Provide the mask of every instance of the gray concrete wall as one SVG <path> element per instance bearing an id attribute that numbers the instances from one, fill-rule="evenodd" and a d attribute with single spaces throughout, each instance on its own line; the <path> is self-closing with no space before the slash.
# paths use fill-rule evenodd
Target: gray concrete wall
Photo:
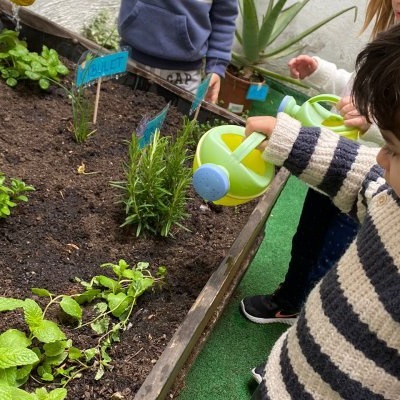
<path id="1" fill-rule="evenodd" d="M 358 17 L 354 23 L 354 13 L 350 12 L 339 17 L 302 41 L 306 46 L 303 52 L 307 54 L 315 54 L 335 63 L 339 66 L 348 70 L 352 70 L 355 56 L 369 38 L 369 34 L 358 35 L 364 18 L 366 0 L 311 0 L 303 9 L 299 15 L 290 25 L 285 35 L 290 37 L 335 13 L 350 6 L 357 5 L 358 9 Z M 116 15 L 119 7 L 120 0 L 36 0 L 31 9 L 78 33 L 83 25 L 88 23 L 92 17 L 105 8 Z M 269 0 L 256 0 L 261 15 L 266 8 Z M 286 71 L 286 63 L 289 57 L 275 64 L 275 69 Z M 292 4 L 295 0 L 289 0 L 288 5 Z"/>

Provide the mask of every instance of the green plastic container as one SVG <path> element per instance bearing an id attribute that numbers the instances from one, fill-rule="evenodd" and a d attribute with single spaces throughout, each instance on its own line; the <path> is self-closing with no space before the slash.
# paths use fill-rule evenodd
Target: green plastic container
<path id="1" fill-rule="evenodd" d="M 321 103 L 330 103 L 334 105 L 341 99 L 337 95 L 322 94 L 313 97 L 306 101 L 301 106 L 296 104 L 296 100 L 290 96 L 285 96 L 282 101 L 278 109 L 278 112 L 284 112 L 299 121 L 302 125 L 307 127 L 318 126 L 318 127 L 323 126 L 339 134 L 352 140 L 357 140 L 360 133 L 358 129 L 345 126 L 343 117 L 340 115 L 332 112 L 323 106 Z"/>
<path id="2" fill-rule="evenodd" d="M 197 193 L 207 201 L 212 201 L 216 204 L 227 206 L 235 206 L 254 199 L 265 192 L 274 175 L 275 167 L 262 159 L 261 152 L 256 148 L 266 137 L 256 131 L 246 138 L 244 132 L 244 127 L 233 125 L 223 125 L 211 129 L 202 136 L 198 144 L 193 164 L 193 185 Z"/>

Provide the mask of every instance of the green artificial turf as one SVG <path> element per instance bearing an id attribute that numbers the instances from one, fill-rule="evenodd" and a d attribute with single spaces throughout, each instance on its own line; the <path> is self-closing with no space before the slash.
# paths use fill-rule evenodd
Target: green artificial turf
<path id="1" fill-rule="evenodd" d="M 307 186 L 292 176 L 286 185 L 271 214 L 266 224 L 265 237 L 255 257 L 235 291 L 227 306 L 206 343 L 188 374 L 185 387 L 179 395 L 178 400 L 248 400 L 257 386 L 251 375 L 250 370 L 257 365 L 264 362 L 277 338 L 289 327 L 283 324 L 273 324 L 261 325 L 250 322 L 242 316 L 239 310 L 239 305 L 242 298 L 246 296 L 272 292 L 283 279 L 290 258 L 291 240 L 297 226 Z"/>

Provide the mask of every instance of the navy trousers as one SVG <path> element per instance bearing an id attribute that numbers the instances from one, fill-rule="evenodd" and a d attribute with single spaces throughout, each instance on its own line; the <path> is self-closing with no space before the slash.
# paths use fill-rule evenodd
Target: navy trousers
<path id="1" fill-rule="evenodd" d="M 300 308 L 313 287 L 338 260 L 343 254 L 356 235 L 358 228 L 358 223 L 347 215 L 341 212 L 328 197 L 310 188 L 305 199 L 297 230 L 292 240 L 291 258 L 285 279 L 276 293 L 276 299 L 283 307 L 287 301 L 289 308 Z"/>

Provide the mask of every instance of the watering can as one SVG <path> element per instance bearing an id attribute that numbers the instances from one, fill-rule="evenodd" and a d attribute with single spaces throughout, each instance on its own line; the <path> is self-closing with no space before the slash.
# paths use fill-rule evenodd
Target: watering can
<path id="1" fill-rule="evenodd" d="M 335 95 L 322 94 L 313 97 L 308 100 L 301 106 L 297 105 L 295 99 L 290 96 L 285 96 L 279 106 L 278 112 L 284 112 L 290 116 L 301 122 L 302 126 L 310 127 L 314 126 L 319 127 L 323 126 L 341 135 L 353 140 L 357 140 L 359 136 L 359 131 L 358 129 L 345 126 L 343 117 L 326 109 L 321 103 L 332 103 L 334 106 L 341 98 Z"/>
<path id="2" fill-rule="evenodd" d="M 261 156 L 261 151 L 256 148 L 262 141 L 266 139 L 265 135 L 255 132 L 246 138 L 244 127 L 233 125 L 223 125 L 211 129 L 202 136 L 197 147 L 193 164 L 193 185 L 197 193 L 204 199 L 220 205 L 229 206 L 235 206 L 253 200 L 265 192 L 275 173 L 274 165 L 266 162 Z"/>

